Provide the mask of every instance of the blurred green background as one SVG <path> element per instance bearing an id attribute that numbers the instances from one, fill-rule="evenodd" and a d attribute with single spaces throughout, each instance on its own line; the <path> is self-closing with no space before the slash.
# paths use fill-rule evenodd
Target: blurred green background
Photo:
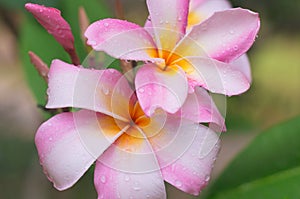
<path id="1" fill-rule="evenodd" d="M 300 133 L 299 120 L 294 120 L 284 127 L 269 130 L 265 133 L 260 133 L 275 125 L 295 118 L 300 115 L 300 1 L 296 0 L 283 1 L 279 0 L 268 1 L 250 0 L 246 1 L 232 0 L 234 7 L 248 8 L 260 13 L 262 27 L 256 42 L 249 53 L 252 68 L 253 82 L 251 89 L 246 93 L 240 96 L 231 97 L 227 99 L 227 110 L 226 121 L 229 131 L 222 135 L 222 148 L 213 173 L 213 181 L 218 178 L 221 172 L 228 166 L 229 162 L 259 134 L 271 135 L 274 139 L 261 137 L 255 140 L 250 147 L 249 157 L 256 152 L 260 154 L 260 150 L 251 152 L 251 146 L 262 146 L 276 147 L 281 146 L 275 139 L 279 136 L 288 146 L 282 146 L 287 151 L 281 156 L 298 157 L 293 160 L 292 168 L 300 165 L 297 152 L 292 156 L 299 146 L 292 140 L 300 142 L 299 137 L 292 137 Z M 44 95 L 40 95 L 36 101 L 28 86 L 37 87 L 44 82 L 39 77 L 31 78 L 28 82 L 25 74 L 35 73 L 34 69 L 29 65 L 28 50 L 33 50 L 49 64 L 52 58 L 59 58 L 68 61 L 68 57 L 61 48 L 36 22 L 34 18 L 24 11 L 25 0 L 0 0 L 0 120 L 0 199 L 19 199 L 82 198 L 96 198 L 96 193 L 93 186 L 93 173 L 91 169 L 72 189 L 62 192 L 56 191 L 46 179 L 38 162 L 38 158 L 34 143 L 34 135 L 37 128 L 43 120 L 42 111 L 38 108 L 37 104 L 43 105 L 45 99 Z M 82 59 L 85 55 L 79 37 L 78 19 L 77 14 L 79 4 L 84 6 L 91 21 L 106 17 L 115 17 L 114 6 L 114 1 L 104 0 L 65 0 L 57 1 L 36 0 L 31 2 L 57 7 L 62 10 L 62 14 L 70 23 L 75 36 L 77 49 Z M 144 0 L 122 0 L 125 19 L 142 25 L 147 17 L 147 10 Z M 169 186 L 167 187 L 169 198 L 194 198 Z M 245 165 L 236 166 L 233 162 L 226 170 L 237 169 Z M 212 186 L 211 190 L 218 186 L 222 189 L 222 180 L 216 180 L 217 184 Z M 234 198 L 229 191 L 228 193 L 216 198 Z M 224 172 L 222 179 L 234 179 Z M 298 170 L 293 169 L 289 175 L 299 174 Z M 263 168 L 268 168 L 268 162 L 264 162 Z M 286 140 L 282 133 L 290 136 Z M 280 171 L 290 167 L 280 167 Z M 236 198 L 244 198 L 237 194 Z M 290 183 L 300 183 L 299 180 Z M 248 166 L 254 168 L 250 162 Z M 35 34 L 41 35 L 38 39 Z M 45 94 L 43 89 L 39 92 Z M 274 153 L 279 148 L 274 148 Z M 245 168 L 245 172 L 251 172 Z M 290 162 L 288 159 L 283 162 Z M 288 179 L 283 179 L 289 183 Z"/>

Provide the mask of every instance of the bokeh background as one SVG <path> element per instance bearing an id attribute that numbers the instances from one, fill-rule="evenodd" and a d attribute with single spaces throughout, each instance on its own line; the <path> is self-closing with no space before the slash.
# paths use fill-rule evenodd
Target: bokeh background
<path id="1" fill-rule="evenodd" d="M 35 19 L 24 10 L 25 0 L 0 0 L 0 199 L 13 199 L 88 198 L 96 198 L 96 193 L 93 186 L 93 173 L 92 168 L 72 189 L 62 192 L 56 191 L 46 179 L 38 162 L 38 158 L 34 143 L 35 132 L 40 123 L 44 121 L 44 115 L 38 105 L 42 105 L 43 99 L 36 100 L 28 85 L 34 86 L 40 84 L 41 80 L 28 80 L 28 60 L 27 51 L 31 49 L 42 49 L 37 52 L 49 65 L 51 59 L 45 55 L 60 48 L 50 36 L 36 23 Z M 212 181 L 217 178 L 230 161 L 258 135 L 266 129 L 300 115 L 300 0 L 276 0 L 270 1 L 251 0 L 245 1 L 235 0 L 231 2 L 236 7 L 248 8 L 260 13 L 261 19 L 261 29 L 257 39 L 249 54 L 252 67 L 253 83 L 251 89 L 246 93 L 240 96 L 231 97 L 227 99 L 227 112 L 226 121 L 229 130 L 221 136 L 222 142 L 222 148 L 214 170 Z M 77 13 L 78 5 L 82 4 L 86 9 L 91 21 L 105 17 L 115 17 L 115 5 L 113 0 L 84 1 L 58 0 L 47 1 L 35 0 L 34 2 L 62 9 L 62 14 L 70 22 L 74 33 L 79 32 L 78 25 L 72 25 L 77 23 Z M 148 15 L 144 0 L 122 0 L 125 19 L 142 25 Z M 168 194 L 170 199 L 195 198 L 167 186 Z M 34 32 L 40 32 L 46 36 L 41 41 L 34 37 Z M 57 57 L 68 61 L 66 54 L 61 53 Z M 79 52 L 82 57 L 83 52 Z"/>

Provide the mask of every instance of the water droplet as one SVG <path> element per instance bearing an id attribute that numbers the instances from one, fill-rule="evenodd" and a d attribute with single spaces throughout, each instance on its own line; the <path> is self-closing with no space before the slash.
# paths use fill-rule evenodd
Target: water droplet
<path id="1" fill-rule="evenodd" d="M 146 198 L 150 198 L 150 195 L 148 194 L 147 193 Z"/>
<path id="2" fill-rule="evenodd" d="M 140 88 L 137 90 L 141 93 L 144 93 L 146 91 L 142 88 Z"/>
<path id="3" fill-rule="evenodd" d="M 142 190 L 141 189 L 141 187 L 140 187 L 138 182 L 135 182 L 133 188 L 133 190 L 138 191 Z"/>
<path id="4" fill-rule="evenodd" d="M 52 141 L 54 139 L 51 137 L 50 136 L 49 141 Z"/>
<path id="5" fill-rule="evenodd" d="M 178 21 L 182 21 L 182 17 L 180 15 L 178 18 Z"/>
<path id="6" fill-rule="evenodd" d="M 102 87 L 102 91 L 104 95 L 108 95 L 109 93 L 109 89 L 106 87 Z"/>
<path id="7" fill-rule="evenodd" d="M 238 46 L 236 45 L 232 48 L 236 51 L 238 50 Z"/>
<path id="8" fill-rule="evenodd" d="M 93 40 L 91 40 L 87 43 L 91 45 L 92 45 L 92 46 L 97 44 L 97 42 Z"/>
<path id="9" fill-rule="evenodd" d="M 234 34 L 235 33 L 234 30 L 230 30 L 229 32 L 230 34 Z"/>
<path id="10" fill-rule="evenodd" d="M 207 183 L 210 179 L 210 176 L 208 175 L 205 176 L 205 180 Z"/>
<path id="11" fill-rule="evenodd" d="M 127 183 L 130 179 L 130 177 L 126 175 L 124 178 L 124 179 Z"/>
<path id="12" fill-rule="evenodd" d="M 166 24 L 170 23 L 168 22 L 170 21 L 165 21 Z"/>
<path id="13" fill-rule="evenodd" d="M 105 27 L 108 27 L 109 25 L 106 21 L 104 24 Z"/>
<path id="14" fill-rule="evenodd" d="M 104 198 L 104 194 L 101 194 L 100 197 L 101 198 L 103 199 Z"/>
<path id="15" fill-rule="evenodd" d="M 106 177 L 105 176 L 101 176 L 100 180 L 101 180 L 102 183 L 105 183 L 106 181 Z"/>
<path id="16" fill-rule="evenodd" d="M 158 23 L 163 24 L 163 20 L 159 20 L 161 21 Z"/>
<path id="17" fill-rule="evenodd" d="M 180 181 L 176 180 L 175 183 L 176 188 L 177 187 L 181 187 L 182 185 L 182 183 Z"/>

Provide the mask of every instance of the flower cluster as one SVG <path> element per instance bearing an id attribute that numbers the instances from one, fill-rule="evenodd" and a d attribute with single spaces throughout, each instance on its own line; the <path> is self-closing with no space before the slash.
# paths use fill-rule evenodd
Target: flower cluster
<path id="1" fill-rule="evenodd" d="M 94 182 L 99 198 L 166 198 L 164 181 L 189 194 L 198 195 L 207 184 L 210 178 L 210 174 L 219 149 L 219 141 L 217 133 L 226 130 L 224 120 L 208 92 L 230 95 L 237 95 L 247 91 L 251 82 L 251 73 L 246 51 L 252 46 L 260 26 L 258 14 L 241 8 L 232 8 L 226 0 L 147 0 L 149 16 L 143 27 L 125 20 L 113 19 L 103 19 L 90 24 L 84 33 L 88 44 L 96 51 L 104 52 L 117 59 L 129 61 L 138 61 L 144 63 L 134 70 L 133 86 L 129 84 L 124 74 L 114 69 L 95 70 L 81 67 L 74 46 L 74 39 L 69 25 L 61 16 L 57 9 L 29 3 L 25 7 L 54 38 L 61 44 L 71 57 L 73 64 L 69 64 L 59 60 L 53 60 L 49 69 L 40 66 L 42 61 L 34 54 L 30 53 L 33 63 L 41 73 L 46 73 L 45 79 L 48 83 L 48 101 L 46 108 L 53 109 L 71 107 L 78 108 L 78 111 L 60 113 L 54 116 L 40 126 L 37 132 L 35 140 L 41 164 L 48 178 L 58 190 L 64 190 L 74 185 L 93 163 L 96 162 Z"/>

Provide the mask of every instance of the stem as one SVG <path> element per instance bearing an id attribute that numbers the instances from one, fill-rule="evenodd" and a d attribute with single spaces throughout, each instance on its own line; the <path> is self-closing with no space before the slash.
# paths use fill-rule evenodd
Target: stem
<path id="1" fill-rule="evenodd" d="M 121 19 L 125 19 L 124 14 L 123 8 L 122 4 L 120 0 L 115 0 L 115 13 L 117 18 Z"/>
<path id="2" fill-rule="evenodd" d="M 73 64 L 77 66 L 80 65 L 80 60 L 77 54 L 75 49 L 65 49 L 66 51 L 69 55 L 71 59 Z"/>

